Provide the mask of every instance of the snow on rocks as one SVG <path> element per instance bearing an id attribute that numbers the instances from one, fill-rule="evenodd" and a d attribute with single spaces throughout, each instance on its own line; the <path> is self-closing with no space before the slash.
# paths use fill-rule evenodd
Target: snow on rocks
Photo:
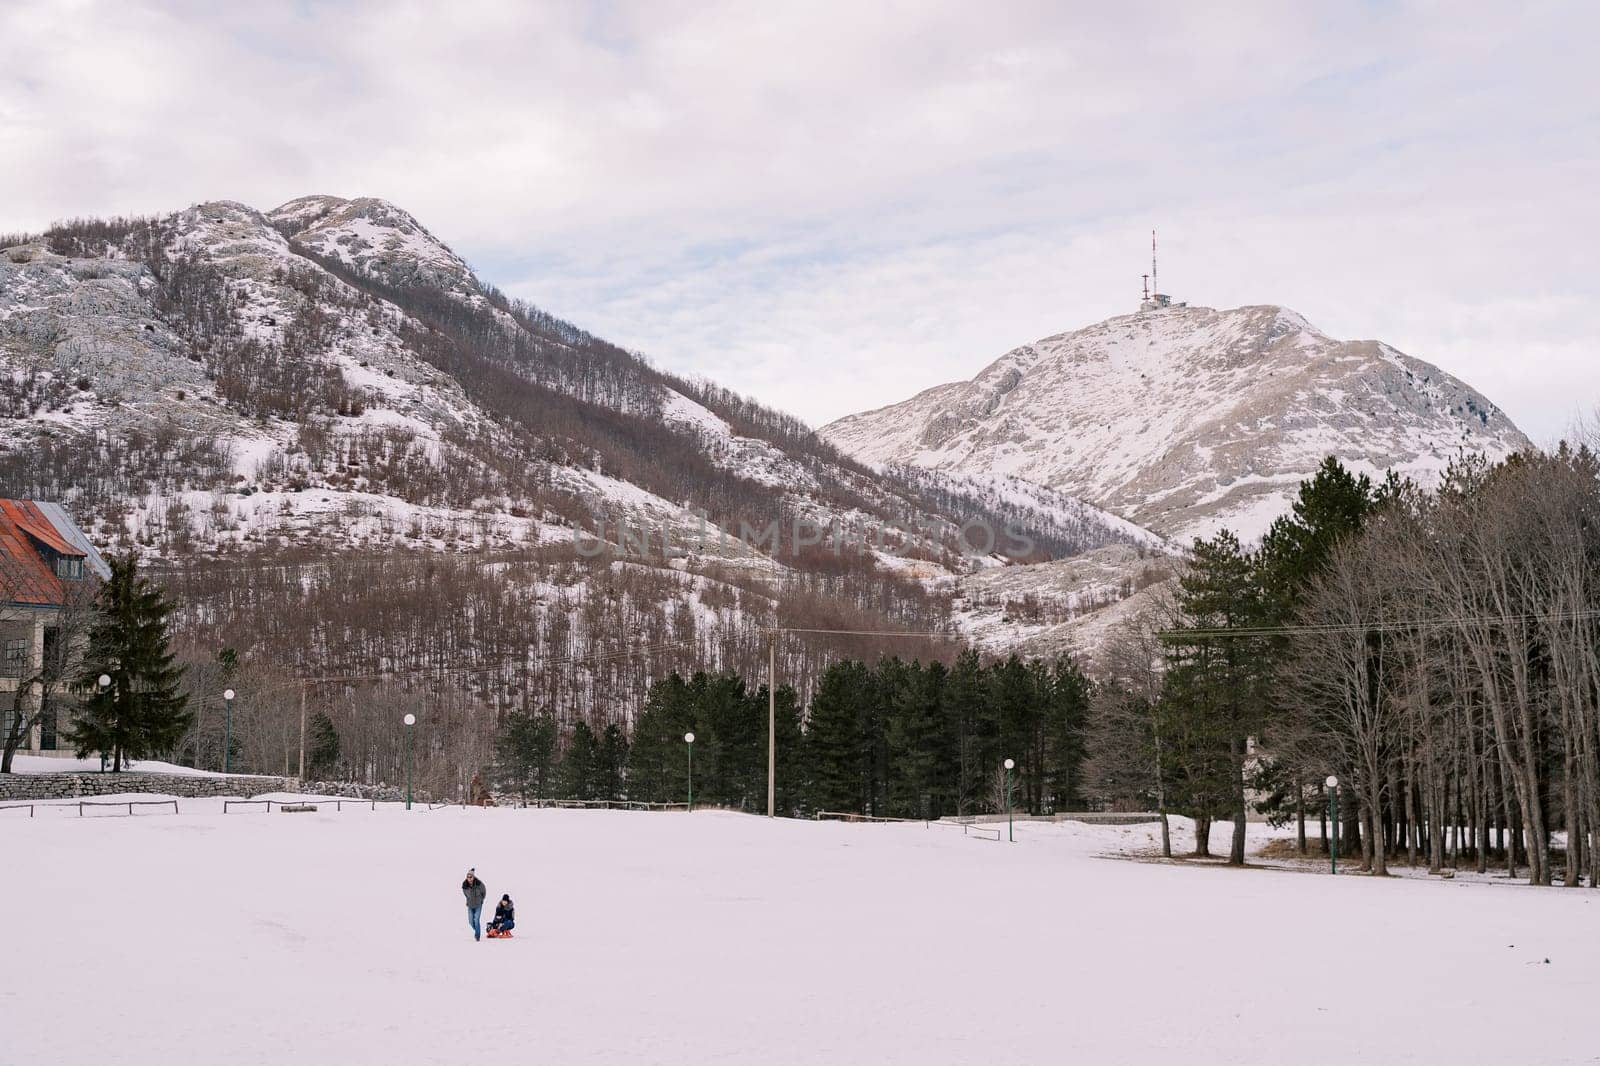
<path id="1" fill-rule="evenodd" d="M 1067 559 L 1041 563 L 987 568 L 964 574 L 943 585 L 954 594 L 953 616 L 962 635 L 984 650 L 1048 657 L 1069 652 L 1092 662 L 1112 623 L 1132 613 L 1149 600 L 1147 590 L 1159 589 L 1175 573 L 1176 557 L 1126 545 L 1108 545 Z"/>
<path id="2" fill-rule="evenodd" d="M 465 295 L 477 293 L 470 267 L 411 215 L 385 200 L 367 197 L 348 200 L 327 196 L 311 196 L 293 200 L 268 213 L 268 218 L 294 231 L 294 238 L 318 254 L 332 258 L 394 285 L 429 284 Z"/>
<path id="3" fill-rule="evenodd" d="M 733 436 L 731 428 L 724 420 L 696 401 L 673 389 L 667 389 L 662 402 L 661 416 L 667 423 L 681 427 L 699 435 L 708 440 L 727 440 Z"/>
<path id="4" fill-rule="evenodd" d="M 1285 489 L 1311 474 L 1326 455 L 1381 471 L 1391 469 L 1429 484 L 1458 452 L 1500 458 L 1529 444 L 1504 413 L 1464 382 L 1376 341 L 1337 341 L 1322 334 L 1297 313 L 1270 305 L 1227 310 L 1187 307 L 1118 317 L 1013 350 L 967 381 L 938 386 L 896 405 L 840 419 L 820 431 L 836 446 L 864 461 L 904 463 L 967 473 L 1015 475 L 1074 495 L 1176 540 L 1229 525 L 1247 541 L 1258 537 L 1283 507 Z"/>

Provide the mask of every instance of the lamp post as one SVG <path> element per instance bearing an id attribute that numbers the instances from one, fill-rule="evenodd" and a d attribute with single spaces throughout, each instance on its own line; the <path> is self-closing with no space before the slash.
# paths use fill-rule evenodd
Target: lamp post
<path id="1" fill-rule="evenodd" d="M 1337 874 L 1338 835 L 1339 827 L 1337 815 L 1337 796 L 1338 780 L 1336 776 L 1330 774 L 1325 781 L 1328 797 L 1329 820 L 1331 829 L 1331 838 L 1329 850 L 1330 860 L 1330 874 Z"/>
<path id="2" fill-rule="evenodd" d="M 1013 823 L 1011 809 L 1011 773 L 1015 766 L 1014 759 L 1006 758 L 1003 764 L 1005 773 L 1004 788 L 1004 799 L 1008 825 L 1008 842 L 1014 842 Z"/>
<path id="3" fill-rule="evenodd" d="M 696 737 L 693 732 L 687 732 L 684 736 L 684 740 L 687 746 L 688 758 L 688 810 L 692 812 L 693 797 L 692 782 L 692 746 Z"/>
<path id="4" fill-rule="evenodd" d="M 408 712 L 403 718 L 405 742 L 406 810 L 411 810 L 412 802 L 412 772 L 411 739 L 412 729 L 416 722 L 416 716 Z"/>
<path id="5" fill-rule="evenodd" d="M 769 631 L 768 638 L 769 652 L 768 705 L 767 816 L 770 818 L 775 816 L 775 695 L 776 631 Z"/>
<path id="6" fill-rule="evenodd" d="M 235 697 L 235 691 L 230 688 L 224 691 L 223 695 L 226 710 L 225 719 L 225 734 L 223 758 L 223 773 L 229 773 L 231 769 L 231 717 L 233 701 Z"/>
<path id="7" fill-rule="evenodd" d="M 103 673 L 98 676 L 97 683 L 99 688 L 102 693 L 106 692 L 111 686 L 112 680 L 108 674 Z M 100 753 L 101 769 L 102 773 L 106 772 L 106 755 L 103 749 Z"/>

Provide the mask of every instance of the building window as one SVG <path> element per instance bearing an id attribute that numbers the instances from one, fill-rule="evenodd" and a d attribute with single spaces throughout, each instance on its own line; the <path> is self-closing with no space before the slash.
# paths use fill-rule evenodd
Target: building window
<path id="1" fill-rule="evenodd" d="M 40 718 L 40 737 L 39 750 L 44 751 L 56 750 L 58 744 L 57 735 L 57 713 L 51 709 L 43 712 Z"/>
<path id="2" fill-rule="evenodd" d="M 20 716 L 16 709 L 8 708 L 0 716 L 0 722 L 4 722 L 0 729 L 0 739 L 9 738 L 16 727 Z M 25 731 L 20 738 L 19 750 L 25 750 L 31 747 L 31 735 Z"/>
<path id="3" fill-rule="evenodd" d="M 3 657 L 0 657 L 0 676 L 13 677 L 22 677 L 26 670 L 29 640 L 25 638 L 7 638 L 3 645 Z"/>
<path id="4" fill-rule="evenodd" d="M 58 577 L 65 579 L 79 579 L 83 577 L 83 560 L 79 558 L 66 556 L 61 556 L 56 559 L 55 570 Z"/>

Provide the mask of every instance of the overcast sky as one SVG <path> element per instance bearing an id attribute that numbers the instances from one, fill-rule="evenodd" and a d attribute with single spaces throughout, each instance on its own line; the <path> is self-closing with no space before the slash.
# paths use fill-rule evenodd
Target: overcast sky
<path id="1" fill-rule="evenodd" d="M 497 285 L 679 372 L 704 375 L 818 423 L 972 374 L 1013 346 L 1135 309 L 1152 227 L 1161 230 L 1163 287 L 1176 298 L 1216 307 L 1281 302 L 1338 338 L 1380 338 L 1472 382 L 1542 443 L 1600 404 L 1600 82 L 1600 4 L 1406 4 L 640 3 L 258 4 L 50 3 L 0 2 L 0 231 L 32 229 L 71 215 L 167 211 L 206 199 L 236 199 L 264 209 L 305 193 L 384 196 L 409 210 Z"/>

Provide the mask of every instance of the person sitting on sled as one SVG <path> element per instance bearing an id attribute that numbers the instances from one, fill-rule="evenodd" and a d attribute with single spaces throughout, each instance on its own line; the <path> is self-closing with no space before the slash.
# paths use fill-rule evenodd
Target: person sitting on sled
<path id="1" fill-rule="evenodd" d="M 503 937 L 509 935 L 515 925 L 514 914 L 514 905 L 509 895 L 503 895 L 496 908 L 494 916 L 489 927 L 489 935 L 495 937 Z"/>

